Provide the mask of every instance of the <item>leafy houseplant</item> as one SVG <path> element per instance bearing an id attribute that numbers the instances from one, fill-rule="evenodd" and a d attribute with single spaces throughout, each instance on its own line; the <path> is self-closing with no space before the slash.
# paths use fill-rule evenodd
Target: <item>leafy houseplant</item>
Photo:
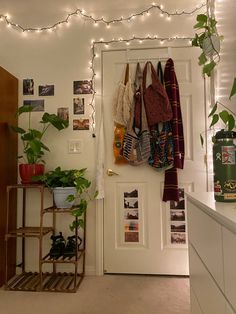
<path id="1" fill-rule="evenodd" d="M 85 212 L 87 208 L 88 202 L 96 198 L 97 192 L 93 195 L 90 194 L 89 189 L 92 183 L 85 176 L 86 168 L 80 169 L 78 170 L 74 169 L 66 170 L 62 170 L 59 166 L 53 170 L 47 172 L 40 176 L 35 177 L 34 179 L 41 182 L 51 190 L 54 191 L 58 188 L 67 188 L 72 187 L 75 189 L 75 193 L 73 194 L 64 195 L 64 202 L 74 204 L 71 210 L 71 214 L 75 217 L 70 226 L 71 231 L 78 227 L 84 227 L 84 221 L 82 217 Z M 55 193 L 54 195 L 54 202 L 55 200 Z"/>
<path id="2" fill-rule="evenodd" d="M 211 74 L 216 66 L 220 61 L 220 42 L 224 37 L 219 35 L 217 29 L 217 22 L 207 11 L 207 14 L 203 14 L 197 15 L 197 22 L 194 26 L 194 29 L 198 31 L 192 41 L 192 46 L 198 47 L 202 50 L 201 54 L 198 59 L 199 61 L 199 65 L 203 66 L 202 71 L 203 75 L 211 76 Z M 217 101 L 208 116 L 211 120 L 210 125 L 210 129 L 214 126 L 219 122 L 223 122 L 225 131 L 231 131 L 235 129 L 235 113 L 223 104 Z M 230 98 L 236 94 L 236 78 L 234 78 L 233 84 L 231 89 Z M 200 134 L 202 146 L 204 142 L 202 134 Z M 214 135 L 212 139 L 214 142 Z"/>
<path id="3" fill-rule="evenodd" d="M 49 149 L 43 142 L 43 138 L 46 132 L 50 126 L 55 127 L 59 131 L 68 127 L 69 124 L 67 120 L 64 120 L 54 114 L 44 113 L 40 122 L 39 122 L 41 127 L 38 129 L 32 127 L 31 122 L 31 114 L 33 110 L 33 106 L 29 105 L 24 105 L 19 108 L 17 112 L 18 115 L 24 114 L 28 114 L 28 126 L 26 130 L 17 126 L 11 126 L 12 130 L 19 134 L 23 144 L 24 160 L 28 163 L 23 163 L 19 165 L 21 179 L 23 184 L 32 182 L 31 178 L 33 175 L 42 174 L 44 171 L 44 160 L 42 159 L 45 153 L 45 151 L 49 151 Z M 18 158 L 23 158 L 23 156 L 18 156 Z"/>
<path id="4" fill-rule="evenodd" d="M 214 135 L 212 136 L 213 146 L 212 154 L 213 158 L 214 184 L 214 197 L 216 201 L 223 202 L 236 202 L 236 167 L 235 163 L 236 153 L 235 151 L 236 147 L 236 132 L 234 131 L 236 127 L 235 123 L 236 113 L 217 100 L 208 117 L 211 119 L 210 124 L 210 129 L 219 123 L 221 130 L 215 133 L 215 127 L 214 130 Z M 202 52 L 198 59 L 199 59 L 199 65 L 204 65 L 202 70 L 204 77 L 206 75 L 210 77 L 216 66 L 220 61 L 220 57 L 219 53 L 220 49 L 220 41 L 223 37 L 218 35 L 217 28 L 216 29 L 217 21 L 211 17 L 209 7 L 209 1 L 207 1 L 207 15 L 202 14 L 197 16 L 197 24 L 193 27 L 199 31 L 199 32 L 192 41 L 192 45 L 202 48 Z M 229 98 L 230 100 L 236 93 L 236 77 L 234 79 Z M 202 134 L 200 134 L 201 144 L 204 143 Z"/>
<path id="5" fill-rule="evenodd" d="M 220 41 L 224 38 L 218 34 L 216 25 L 217 23 L 216 19 L 212 17 L 207 14 L 198 14 L 197 17 L 197 22 L 194 26 L 194 29 L 198 31 L 192 41 L 192 46 L 199 47 L 202 49 L 201 54 L 198 59 L 199 61 L 199 65 L 203 65 L 203 74 L 210 76 L 212 71 L 220 60 L 220 54 L 219 56 L 220 48 Z"/>
<path id="6" fill-rule="evenodd" d="M 33 110 L 33 105 L 25 105 L 18 108 L 17 114 L 20 115 L 24 113 L 28 113 L 28 126 L 26 130 L 22 128 L 14 126 L 11 127 L 14 131 L 20 134 L 24 149 L 23 151 L 25 155 L 28 164 L 34 164 L 38 163 L 43 162 L 42 158 L 44 154 L 44 151 L 49 151 L 49 148 L 44 144 L 42 140 L 46 132 L 50 126 L 54 126 L 57 130 L 61 130 L 67 128 L 69 124 L 67 120 L 64 120 L 54 114 L 50 114 L 46 112 L 44 113 L 40 122 L 42 128 L 38 129 L 32 128 L 31 121 L 31 114 Z M 23 156 L 19 156 L 18 158 L 23 158 Z"/>

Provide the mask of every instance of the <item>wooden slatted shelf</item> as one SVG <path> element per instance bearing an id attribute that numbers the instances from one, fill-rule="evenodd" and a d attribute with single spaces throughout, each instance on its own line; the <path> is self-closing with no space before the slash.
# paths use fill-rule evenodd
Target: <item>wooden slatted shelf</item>
<path id="1" fill-rule="evenodd" d="M 56 258 L 50 258 L 50 254 L 48 253 L 42 260 L 43 263 L 77 263 L 80 258 L 82 258 L 85 253 L 85 251 L 83 250 L 79 250 L 78 252 L 77 261 L 75 257 L 76 256 L 71 257 L 67 257 L 59 256 L 61 257 L 54 259 Z"/>
<path id="2" fill-rule="evenodd" d="M 11 237 L 40 237 L 42 233 L 42 237 L 43 236 L 47 234 L 52 231 L 53 231 L 53 228 L 51 227 L 42 227 L 41 234 L 40 231 L 40 227 L 22 227 L 15 230 L 9 231 L 9 233 L 5 235 L 6 238 Z"/>
<path id="3" fill-rule="evenodd" d="M 15 276 L 7 283 L 6 290 L 23 291 L 36 291 L 59 292 L 75 292 L 85 276 L 83 274 L 65 273 L 58 272 L 56 273 L 51 273 L 47 272 L 42 274 L 42 291 L 40 288 L 40 274 L 36 272 L 25 272 L 21 274 Z"/>
<path id="4" fill-rule="evenodd" d="M 50 258 L 50 252 L 43 258 L 43 237 L 50 232 L 55 236 L 56 220 L 57 213 L 64 213 L 71 214 L 74 207 L 70 209 L 60 209 L 53 206 L 44 209 L 44 186 L 39 184 L 18 185 L 12 185 L 7 187 L 7 198 L 9 204 L 10 195 L 11 190 L 19 188 L 23 190 L 22 205 L 22 226 L 14 230 L 9 230 L 8 222 L 7 224 L 5 237 L 6 243 L 6 256 L 8 256 L 7 252 L 8 248 L 8 240 L 12 237 L 21 237 L 22 243 L 21 253 L 22 257 L 22 261 L 20 265 L 22 272 L 9 280 L 7 274 L 5 279 L 6 289 L 17 291 L 35 291 L 70 292 L 76 292 L 83 279 L 85 271 L 85 253 L 86 243 L 85 238 L 86 212 L 84 215 L 83 244 L 81 248 L 76 250 L 76 254 L 75 256 L 63 258 L 63 255 L 57 259 Z M 26 215 L 26 192 L 28 188 L 37 188 L 40 193 L 39 227 L 27 226 L 25 225 Z M 39 239 L 39 272 L 26 272 L 25 265 L 25 237 L 33 237 Z M 74 272 L 66 272 L 62 273 L 57 271 L 57 264 L 66 264 L 69 266 L 69 263 L 75 265 L 70 265 L 74 267 Z M 43 216 L 48 213 L 52 214 L 52 227 L 43 227 Z M 51 264 L 52 272 L 43 272 L 43 264 Z M 76 240 L 78 238 L 78 227 L 74 233 Z M 7 207 L 7 218 L 9 215 L 9 205 Z M 9 272 L 6 266 L 6 274 Z M 81 272 L 78 271 L 79 268 Z"/>

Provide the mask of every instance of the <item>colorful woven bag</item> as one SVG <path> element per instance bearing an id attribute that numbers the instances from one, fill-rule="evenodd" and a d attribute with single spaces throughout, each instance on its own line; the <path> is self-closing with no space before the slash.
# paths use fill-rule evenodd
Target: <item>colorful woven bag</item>
<path id="1" fill-rule="evenodd" d="M 142 75 L 141 70 L 139 62 L 137 65 L 135 77 L 135 90 L 133 106 L 131 114 L 130 122 L 124 137 L 123 151 L 123 155 L 126 160 L 132 165 L 138 165 L 143 163 L 147 161 L 150 155 L 150 136 L 147 124 L 146 118 L 145 111 L 142 99 Z"/>

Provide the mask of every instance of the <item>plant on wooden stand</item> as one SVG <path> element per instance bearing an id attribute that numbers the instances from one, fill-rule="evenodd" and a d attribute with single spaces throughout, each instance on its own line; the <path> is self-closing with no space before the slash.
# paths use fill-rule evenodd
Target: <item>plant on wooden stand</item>
<path id="1" fill-rule="evenodd" d="M 24 165 L 24 163 L 20 164 L 20 175 L 28 175 L 22 178 L 22 183 L 30 183 L 32 175 L 42 174 L 44 170 L 44 163 L 43 157 L 46 151 L 50 151 L 48 147 L 43 143 L 43 138 L 49 127 L 52 126 L 58 130 L 61 130 L 67 128 L 69 124 L 67 120 L 62 119 L 56 115 L 45 112 L 42 117 L 40 122 L 40 128 L 38 129 L 32 127 L 31 122 L 31 115 L 33 110 L 33 106 L 29 105 L 25 105 L 18 108 L 17 115 L 28 114 L 28 128 L 24 129 L 17 126 L 11 126 L 12 130 L 19 134 L 23 144 L 23 151 L 24 155 L 18 157 L 19 159 L 24 158 L 26 162 Z M 29 166 L 23 166 L 27 164 Z"/>
<path id="2" fill-rule="evenodd" d="M 71 208 L 71 213 L 74 219 L 70 225 L 71 231 L 79 227 L 84 227 L 84 221 L 83 216 L 86 210 L 87 210 L 88 202 L 93 200 L 97 197 L 98 193 L 96 192 L 92 195 L 90 191 L 91 185 L 91 181 L 85 177 L 86 168 L 78 169 L 61 170 L 61 167 L 58 167 L 53 170 L 47 172 L 40 176 L 35 177 L 34 179 L 44 184 L 53 192 L 54 198 L 54 202 L 56 203 L 56 207 L 61 208 Z M 55 191 L 60 188 L 63 189 L 69 188 L 73 188 L 74 192 L 72 194 L 69 190 L 69 193 L 63 193 L 62 199 L 62 203 L 56 201 L 55 196 Z"/>

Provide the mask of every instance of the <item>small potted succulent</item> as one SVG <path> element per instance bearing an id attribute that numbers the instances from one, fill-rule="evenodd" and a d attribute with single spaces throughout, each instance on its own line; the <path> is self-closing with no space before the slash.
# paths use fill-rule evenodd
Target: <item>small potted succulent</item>
<path id="1" fill-rule="evenodd" d="M 43 143 L 43 138 L 49 127 L 53 127 L 60 131 L 68 127 L 69 124 L 67 120 L 64 120 L 54 114 L 44 113 L 39 123 L 40 127 L 37 129 L 32 125 L 31 120 L 31 115 L 33 110 L 33 106 L 29 105 L 25 105 L 18 108 L 17 115 L 28 114 L 28 125 L 26 129 L 21 128 L 17 126 L 11 126 L 12 130 L 19 134 L 23 144 L 23 151 L 24 155 L 18 157 L 19 159 L 24 158 L 25 162 L 19 165 L 19 169 L 22 183 L 25 184 L 32 182 L 31 177 L 35 175 L 41 175 L 44 171 L 44 163 L 43 157 L 46 151 L 50 151 L 48 147 Z"/>
<path id="2" fill-rule="evenodd" d="M 71 208 L 71 213 L 75 218 L 69 228 L 73 231 L 75 228 L 84 226 L 84 221 L 82 217 L 85 212 L 87 208 L 88 202 L 96 198 L 97 192 L 93 195 L 90 194 L 91 181 L 85 177 L 86 167 L 78 170 L 76 169 L 62 170 L 61 167 L 58 167 L 53 170 L 46 172 L 40 176 L 34 177 L 34 180 L 39 181 L 42 183 L 52 191 L 55 205 L 58 208 Z"/>

